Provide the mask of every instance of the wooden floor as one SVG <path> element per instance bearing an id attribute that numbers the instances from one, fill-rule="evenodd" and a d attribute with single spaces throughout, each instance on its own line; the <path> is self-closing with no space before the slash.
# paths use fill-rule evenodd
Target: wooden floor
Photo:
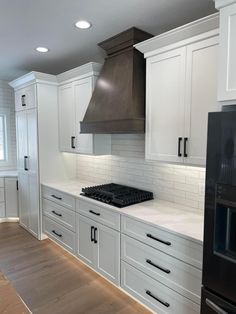
<path id="1" fill-rule="evenodd" d="M 38 241 L 16 223 L 2 223 L 0 226 L 0 270 L 13 286 L 29 308 L 33 313 L 42 314 L 74 314 L 85 313 L 108 314 L 119 313 L 117 314 L 150 313 L 146 309 L 108 282 L 92 271 L 87 267 L 55 244 L 49 240 Z"/>

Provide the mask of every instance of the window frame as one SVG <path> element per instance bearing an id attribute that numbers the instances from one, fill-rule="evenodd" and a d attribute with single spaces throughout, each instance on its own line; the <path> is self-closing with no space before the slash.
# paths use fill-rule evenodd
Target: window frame
<path id="1" fill-rule="evenodd" d="M 4 133 L 5 141 L 4 145 L 5 147 L 5 158 L 4 160 L 0 160 L 0 167 L 5 167 L 10 166 L 12 165 L 11 138 L 11 112 L 10 108 L 8 108 L 0 107 L 0 116 L 5 116 L 5 122 L 4 120 L 5 127 L 4 125 L 5 131 L 5 135 Z"/>

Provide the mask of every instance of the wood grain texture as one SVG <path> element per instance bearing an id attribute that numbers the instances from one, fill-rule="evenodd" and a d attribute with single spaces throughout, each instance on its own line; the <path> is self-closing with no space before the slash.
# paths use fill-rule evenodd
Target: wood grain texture
<path id="1" fill-rule="evenodd" d="M 39 314 L 75 314 L 86 313 L 107 314 L 118 313 L 116 314 L 151 313 L 143 307 L 83 264 L 78 260 L 49 240 L 39 241 L 23 229 L 16 223 L 2 223 L 0 226 L 0 269 L 15 288 L 18 293 L 32 312 Z M 22 312 L 14 312 L 18 314 Z"/>

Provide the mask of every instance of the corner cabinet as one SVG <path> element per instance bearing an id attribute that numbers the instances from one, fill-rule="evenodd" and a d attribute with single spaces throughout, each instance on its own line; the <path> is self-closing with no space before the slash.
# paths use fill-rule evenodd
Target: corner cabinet
<path id="1" fill-rule="evenodd" d="M 87 109 L 96 81 L 98 73 L 89 71 L 86 75 L 79 76 L 68 83 L 60 83 L 58 95 L 59 97 L 59 143 L 60 151 L 65 152 L 85 154 L 96 155 L 105 155 L 111 153 L 111 136 L 102 134 L 80 134 L 80 123 L 83 119 Z"/>
<path id="2" fill-rule="evenodd" d="M 146 159 L 178 163 L 182 163 L 205 166 L 206 158 L 207 128 L 208 112 L 215 111 L 219 111 L 220 107 L 217 101 L 217 74 L 218 52 L 218 30 L 214 30 L 205 33 L 157 50 L 147 56 L 146 117 Z"/>
<path id="3" fill-rule="evenodd" d="M 216 8 L 220 8 L 220 51 L 219 58 L 218 89 L 218 101 L 231 101 L 236 100 L 236 43 L 236 1 L 228 1 L 224 0 L 222 1 L 216 0 L 215 2 Z"/>

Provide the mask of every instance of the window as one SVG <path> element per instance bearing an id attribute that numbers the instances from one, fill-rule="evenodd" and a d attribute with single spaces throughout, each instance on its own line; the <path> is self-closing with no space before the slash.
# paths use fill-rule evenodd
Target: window
<path id="1" fill-rule="evenodd" d="M 7 138 L 6 121 L 6 114 L 0 114 L 0 161 L 6 161 L 7 159 Z"/>

